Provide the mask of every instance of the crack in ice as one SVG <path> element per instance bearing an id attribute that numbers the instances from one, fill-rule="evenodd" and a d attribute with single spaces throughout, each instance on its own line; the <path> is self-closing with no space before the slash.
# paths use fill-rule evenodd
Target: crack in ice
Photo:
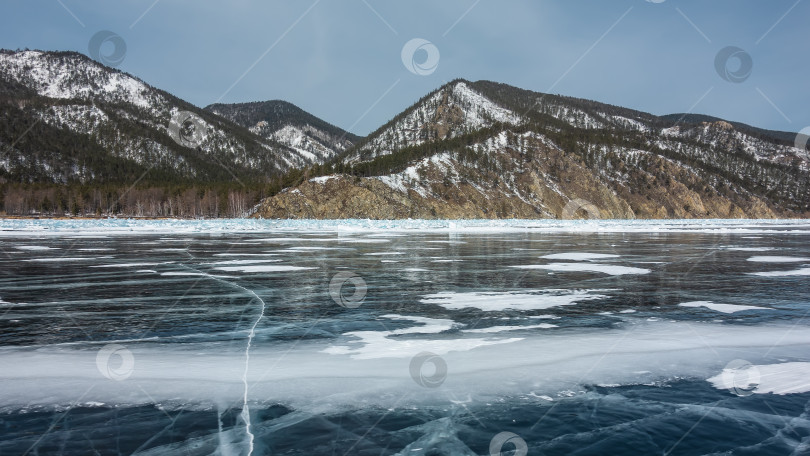
<path id="1" fill-rule="evenodd" d="M 243 373 L 242 380 L 244 388 L 243 399 L 243 407 L 240 416 L 245 424 L 245 431 L 248 437 L 248 456 L 253 455 L 255 435 L 251 432 L 251 425 L 250 412 L 248 402 L 248 394 L 249 388 L 247 378 L 249 370 L 250 356 L 250 351 L 255 334 L 256 327 L 263 318 L 266 308 L 266 303 L 257 293 L 250 289 L 223 279 L 205 272 L 199 271 L 193 268 L 186 266 L 187 268 L 195 271 L 206 277 L 242 290 L 253 296 L 257 300 L 261 303 L 261 310 L 259 315 L 249 330 L 247 344 L 245 350 L 245 367 Z"/>
<path id="2" fill-rule="evenodd" d="M 252 455 L 254 447 L 254 436 L 250 431 L 251 423 L 249 414 L 248 397 L 248 386 L 247 377 L 249 369 L 250 355 L 250 350 L 255 333 L 256 327 L 264 315 L 266 305 L 265 301 L 258 296 L 254 291 L 236 284 L 231 284 L 244 290 L 254 296 L 262 305 L 260 314 L 252 326 L 248 334 L 248 339 L 245 351 L 245 367 L 242 378 L 244 387 L 243 404 L 242 411 L 240 415 L 245 423 L 245 431 L 249 438 L 249 447 L 248 456 Z"/>

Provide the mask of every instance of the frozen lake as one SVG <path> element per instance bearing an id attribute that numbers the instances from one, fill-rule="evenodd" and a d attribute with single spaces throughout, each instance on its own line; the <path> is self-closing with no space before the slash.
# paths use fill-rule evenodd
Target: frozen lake
<path id="1" fill-rule="evenodd" d="M 801 221 L 469 221 L 336 222 L 227 220 L 213 221 L 62 221 L 2 220 L 0 234 L 0 454 L 275 454 L 464 455 L 515 454 L 638 455 L 769 455 L 810 454 L 810 223 Z"/>

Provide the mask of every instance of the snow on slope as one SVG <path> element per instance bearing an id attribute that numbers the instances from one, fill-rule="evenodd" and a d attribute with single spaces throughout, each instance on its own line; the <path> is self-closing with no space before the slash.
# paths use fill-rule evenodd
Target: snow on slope
<path id="1" fill-rule="evenodd" d="M 415 107 L 412 111 L 376 136 L 359 151 L 363 160 L 389 154 L 401 148 L 418 145 L 431 140 L 451 138 L 489 126 L 499 122 L 516 126 L 524 121 L 523 117 L 516 113 L 500 106 L 471 88 L 464 82 L 458 82 L 450 86 L 444 87 L 423 103 Z M 353 155 L 346 162 L 356 162 L 361 158 Z"/>
<path id="2" fill-rule="evenodd" d="M 25 51 L 11 54 L 0 53 L 0 73 L 7 78 L 22 84 L 36 91 L 39 95 L 53 98 L 66 99 L 76 98 L 86 100 L 102 98 L 106 101 L 127 103 L 146 108 L 154 106 L 160 100 L 155 91 L 141 81 L 129 75 L 108 69 L 89 59 L 80 60 L 73 56 L 56 56 L 52 54 L 38 51 Z"/>
<path id="3" fill-rule="evenodd" d="M 268 137 L 296 151 L 304 158 L 313 163 L 322 163 L 332 158 L 345 149 L 345 145 L 340 144 L 336 139 L 327 133 L 309 125 L 302 127 L 291 125 L 285 125 L 285 126 L 269 134 Z M 261 125 L 258 125 L 250 130 L 260 135 Z M 324 142 L 334 145 L 331 147 L 327 147 Z"/>
<path id="4" fill-rule="evenodd" d="M 90 135 L 113 156 L 128 159 L 140 164 L 158 164 L 189 177 L 198 176 L 198 171 L 176 150 L 182 146 L 164 137 L 162 141 L 153 135 L 140 133 L 147 129 L 170 137 L 169 122 L 182 111 L 194 109 L 183 105 L 176 99 L 130 75 L 104 66 L 80 54 L 71 52 L 3 51 L 0 55 L 0 79 L 26 86 L 40 96 L 70 101 L 55 102 L 46 108 L 37 108 L 32 114 L 45 124 L 73 133 Z M 228 125 L 204 115 L 197 115 L 195 123 L 206 131 L 196 151 L 228 169 L 234 166 L 266 171 L 304 167 L 313 162 L 313 151 L 303 147 L 284 148 L 265 142 L 258 137 L 250 138 L 235 134 Z M 57 182 L 74 176 L 84 180 L 87 175 L 69 171 L 71 167 L 64 167 L 64 175 L 48 172 Z M 0 157 L 0 165 L 10 160 L 5 157 Z M 24 156 L 23 151 L 10 151 L 19 156 Z M 41 169 L 45 164 L 36 164 Z"/>

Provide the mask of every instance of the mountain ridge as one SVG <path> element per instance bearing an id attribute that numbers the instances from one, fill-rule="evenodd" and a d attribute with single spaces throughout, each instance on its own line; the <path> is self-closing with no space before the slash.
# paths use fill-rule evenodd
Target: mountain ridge
<path id="1" fill-rule="evenodd" d="M 299 175 L 296 184 L 263 202 L 256 216 L 328 218 L 509 218 L 559 218 L 578 214 L 569 205 L 578 200 L 602 218 L 789 217 L 806 216 L 810 199 L 810 154 L 776 139 L 752 136 L 724 121 L 692 123 L 663 118 L 648 113 L 582 99 L 537 93 L 490 81 L 455 80 L 426 95 L 332 163 Z M 478 100 L 472 108 L 464 104 L 471 99 Z"/>
<path id="2" fill-rule="evenodd" d="M 202 109 L 228 119 L 237 124 L 266 139 L 277 142 L 297 151 L 314 162 L 323 162 L 333 158 L 357 142 L 360 137 L 323 120 L 289 102 L 280 100 L 225 104 L 223 103 L 211 104 Z"/>
<path id="3" fill-rule="evenodd" d="M 128 74 L 105 66 L 77 52 L 0 51 L 0 108 L 5 121 L 0 132 L 0 193 L 7 213 L 59 213 L 69 207 L 73 213 L 197 216 L 240 215 L 257 201 L 256 217 L 363 217 L 556 218 L 584 213 L 568 206 L 579 200 L 601 217 L 806 217 L 810 198 L 810 153 L 791 144 L 788 132 L 775 132 L 699 114 L 660 116 L 589 100 L 535 92 L 491 81 L 456 79 L 432 91 L 366 137 L 357 137 L 282 100 L 197 107 Z M 198 143 L 176 139 L 188 129 L 201 132 Z M 193 121 L 175 126 L 174 118 L 183 112 Z"/>
<path id="4" fill-rule="evenodd" d="M 320 162 L 272 139 L 266 139 L 227 119 L 199 108 L 134 76 L 99 63 L 80 53 L 71 51 L 17 51 L 1 50 L 0 58 L 0 113 L 6 121 L 0 127 L 0 195 L 5 213 L 50 213 L 113 214 L 167 216 L 204 216 L 240 215 L 271 188 L 284 172 Z"/>

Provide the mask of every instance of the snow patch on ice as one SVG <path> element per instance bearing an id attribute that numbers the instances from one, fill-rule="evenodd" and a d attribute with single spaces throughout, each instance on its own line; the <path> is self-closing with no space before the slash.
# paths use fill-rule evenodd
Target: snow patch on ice
<path id="1" fill-rule="evenodd" d="M 759 272 L 750 274 L 763 277 L 780 277 L 803 276 L 810 276 L 810 268 L 802 268 L 797 270 L 785 271 Z"/>
<path id="2" fill-rule="evenodd" d="M 755 394 L 769 394 L 784 395 L 810 392 L 810 362 L 790 362 L 766 365 L 745 365 L 742 374 L 739 369 L 724 369 L 722 373 L 707 380 L 717 389 L 730 389 L 751 387 L 750 391 Z M 740 385 L 738 379 L 748 378 L 755 383 L 747 385 Z"/>
<path id="3" fill-rule="evenodd" d="M 607 296 L 590 293 L 596 290 L 543 290 L 541 291 L 486 292 L 442 292 L 426 295 L 420 300 L 421 303 L 438 305 L 450 310 L 460 310 L 466 308 L 476 308 L 483 311 L 491 312 L 495 311 L 512 310 L 525 311 L 546 309 L 561 306 L 573 305 L 579 302 L 602 299 Z"/>
<path id="4" fill-rule="evenodd" d="M 520 330 L 541 329 L 547 329 L 559 327 L 557 325 L 546 323 L 542 323 L 540 324 L 520 326 L 519 325 L 507 326 L 496 326 L 484 328 L 466 329 L 461 331 L 467 333 L 496 333 Z"/>
<path id="5" fill-rule="evenodd" d="M 244 265 L 240 266 L 221 266 L 214 269 L 229 272 L 242 272 L 246 273 L 265 272 L 283 272 L 318 269 L 314 267 L 304 267 L 284 265 Z"/>
<path id="6" fill-rule="evenodd" d="M 510 266 L 519 269 L 541 269 L 564 272 L 593 272 L 606 274 L 614 276 L 625 275 L 643 275 L 652 272 L 648 269 L 605 264 L 581 263 L 551 263 L 544 265 L 530 265 Z"/>
<path id="7" fill-rule="evenodd" d="M 349 355 L 355 359 L 400 358 L 412 357 L 417 353 L 426 351 L 439 355 L 457 351 L 467 351 L 483 346 L 509 343 L 518 341 L 523 339 L 518 338 L 494 340 L 490 339 L 474 339 L 464 338 L 460 339 L 400 338 L 395 336 L 419 334 L 434 335 L 450 330 L 457 325 L 453 320 L 390 314 L 381 316 L 386 319 L 411 321 L 422 325 L 387 331 L 354 331 L 343 334 L 360 340 L 349 343 L 352 345 L 332 345 L 321 352 L 336 355 Z"/>
<path id="8" fill-rule="evenodd" d="M 619 258 L 619 255 L 581 252 L 571 252 L 569 253 L 560 253 L 543 256 L 540 258 L 555 260 L 582 261 Z"/>
<path id="9" fill-rule="evenodd" d="M 795 257 L 779 256 L 755 256 L 750 258 L 746 261 L 752 262 L 775 263 L 782 263 L 805 262 L 810 262 L 810 258 Z"/>
<path id="10" fill-rule="evenodd" d="M 767 308 L 754 306 L 740 305 L 716 303 L 709 301 L 695 301 L 693 302 L 689 302 L 678 304 L 682 307 L 689 307 L 693 308 L 704 307 L 714 311 L 731 314 L 732 313 L 749 310 L 772 310 Z"/>

